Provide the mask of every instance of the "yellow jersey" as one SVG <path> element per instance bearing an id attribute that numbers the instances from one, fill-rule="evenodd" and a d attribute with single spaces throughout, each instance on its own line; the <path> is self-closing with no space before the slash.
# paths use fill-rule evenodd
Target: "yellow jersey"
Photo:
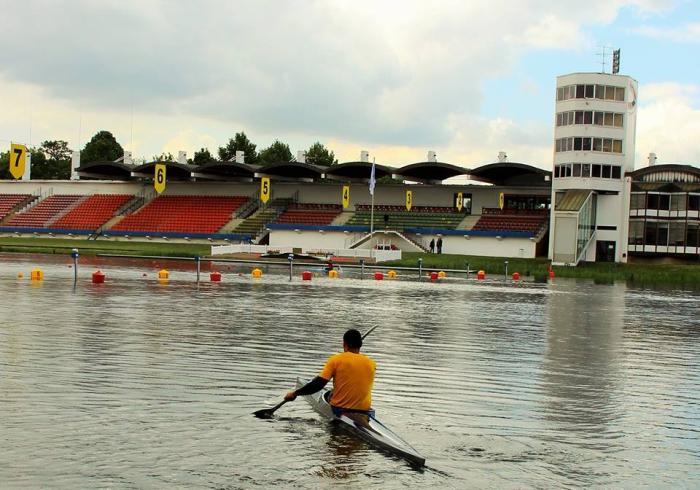
<path id="1" fill-rule="evenodd" d="M 327 361 L 319 376 L 327 380 L 333 379 L 333 391 L 330 403 L 334 406 L 348 409 L 367 410 L 371 409 L 371 395 L 376 367 L 375 361 L 363 354 L 346 351 L 332 356 Z"/>

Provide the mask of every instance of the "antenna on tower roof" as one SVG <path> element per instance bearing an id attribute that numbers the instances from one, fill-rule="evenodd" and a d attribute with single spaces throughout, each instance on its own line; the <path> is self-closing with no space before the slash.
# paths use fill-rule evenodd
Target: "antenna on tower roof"
<path id="1" fill-rule="evenodd" d="M 601 69 L 601 73 L 606 73 L 606 59 L 610 50 L 611 52 L 613 47 L 604 45 L 600 47 L 598 52 L 596 53 L 600 58 Z"/>

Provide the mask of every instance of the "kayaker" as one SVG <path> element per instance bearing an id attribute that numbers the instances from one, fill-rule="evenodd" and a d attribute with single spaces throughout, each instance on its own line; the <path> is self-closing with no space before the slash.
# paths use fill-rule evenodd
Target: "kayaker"
<path id="1" fill-rule="evenodd" d="M 301 388 L 288 392 L 284 399 L 292 402 L 298 396 L 310 395 L 323 389 L 329 381 L 333 378 L 333 390 L 330 403 L 335 414 L 340 415 L 343 411 L 362 412 L 371 413 L 371 395 L 376 367 L 375 361 L 360 352 L 363 338 L 357 329 L 348 329 L 343 336 L 343 352 L 331 356 L 318 376 Z"/>

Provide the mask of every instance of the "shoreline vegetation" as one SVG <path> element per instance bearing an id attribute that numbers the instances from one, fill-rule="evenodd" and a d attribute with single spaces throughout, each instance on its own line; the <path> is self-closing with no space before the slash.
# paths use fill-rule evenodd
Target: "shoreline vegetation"
<path id="1" fill-rule="evenodd" d="M 163 242 L 121 241 L 117 242 L 52 238 L 16 237 L 0 237 L 0 252 L 63 254 L 69 254 L 73 248 L 77 248 L 81 255 L 116 254 L 177 257 L 188 258 L 210 256 L 210 244 L 171 243 Z M 616 281 L 625 281 L 636 286 L 661 285 L 696 289 L 700 289 L 700 262 L 672 263 L 657 263 L 634 262 L 626 264 L 604 263 L 585 263 L 575 267 L 553 266 L 555 277 L 593 280 L 597 284 L 610 284 Z M 466 269 L 468 264 L 470 271 L 484 270 L 488 276 L 504 275 L 506 271 L 505 261 L 508 260 L 508 275 L 517 272 L 524 277 L 533 277 L 536 282 L 544 282 L 548 279 L 549 262 L 546 258 L 526 259 L 404 252 L 402 260 L 383 263 L 384 266 L 408 267 L 417 267 L 419 258 L 422 258 L 422 266 L 425 271 L 438 271 L 442 269 Z"/>

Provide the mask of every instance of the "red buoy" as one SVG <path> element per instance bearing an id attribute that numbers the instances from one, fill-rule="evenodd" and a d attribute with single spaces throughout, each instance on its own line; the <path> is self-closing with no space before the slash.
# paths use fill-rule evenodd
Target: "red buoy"
<path id="1" fill-rule="evenodd" d="M 374 273 L 374 276 L 375 280 L 383 280 L 384 278 L 384 274 L 381 272 L 378 271 Z"/>
<path id="2" fill-rule="evenodd" d="M 430 273 L 430 279 L 432 282 L 436 282 L 437 281 L 439 277 L 438 272 L 433 271 L 433 272 Z"/>
<path id="3" fill-rule="evenodd" d="M 311 281 L 312 277 L 312 273 L 309 271 L 303 271 L 302 274 L 302 280 L 307 281 Z"/>
<path id="4" fill-rule="evenodd" d="M 512 278 L 515 282 L 516 281 L 520 280 L 520 276 L 519 272 L 515 272 L 512 274 Z"/>
<path id="5" fill-rule="evenodd" d="M 554 271 L 551 268 L 549 271 L 549 277 L 550 279 L 554 279 L 555 275 Z"/>
<path id="6" fill-rule="evenodd" d="M 100 284 L 104 283 L 105 278 L 105 274 L 98 270 L 98 271 L 93 272 L 92 277 L 92 283 L 96 284 Z"/>
<path id="7" fill-rule="evenodd" d="M 217 271 L 215 271 L 210 273 L 210 280 L 213 282 L 220 282 L 222 277 L 221 273 Z"/>
<path id="8" fill-rule="evenodd" d="M 481 270 L 480 269 L 477 273 L 477 279 L 480 280 L 484 280 L 486 276 L 485 271 Z"/>

